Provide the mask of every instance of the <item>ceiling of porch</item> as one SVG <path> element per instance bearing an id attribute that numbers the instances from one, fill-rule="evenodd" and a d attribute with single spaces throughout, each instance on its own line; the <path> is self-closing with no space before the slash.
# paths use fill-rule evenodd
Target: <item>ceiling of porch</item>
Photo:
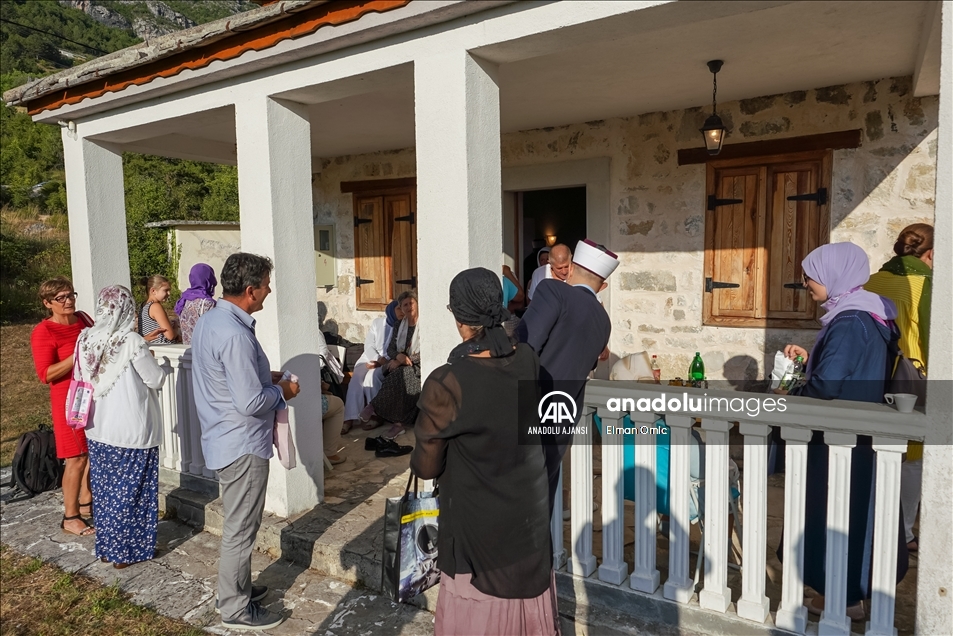
<path id="1" fill-rule="evenodd" d="M 501 121 L 505 132 L 707 105 L 711 98 L 711 76 L 704 62 L 722 58 L 726 63 L 719 77 L 719 102 L 914 73 L 935 3 L 905 0 L 890 2 L 676 2 L 657 6 L 612 19 L 572 27 L 476 50 L 477 54 L 500 65 Z M 280 96 L 309 105 L 312 125 L 312 154 L 320 158 L 410 147 L 415 144 L 413 68 L 408 64 L 328 84 L 298 89 Z M 121 131 L 104 137 L 132 151 L 230 163 L 236 162 L 234 112 L 230 107 Z"/>

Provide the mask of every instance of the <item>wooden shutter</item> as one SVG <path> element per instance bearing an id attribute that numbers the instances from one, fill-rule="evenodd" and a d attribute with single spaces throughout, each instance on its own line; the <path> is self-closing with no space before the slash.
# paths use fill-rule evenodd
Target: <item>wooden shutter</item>
<path id="1" fill-rule="evenodd" d="M 831 150 L 822 150 L 709 162 L 707 168 L 703 319 L 704 324 L 747 327 L 816 328 L 817 307 L 807 292 L 798 288 L 801 277 L 801 261 L 813 249 L 828 242 L 830 227 L 829 206 L 832 158 Z"/>
<path id="2" fill-rule="evenodd" d="M 801 262 L 808 253 L 827 241 L 827 189 L 822 181 L 823 161 L 814 161 L 771 165 L 768 169 L 768 200 L 767 235 L 768 251 L 767 318 L 776 319 L 812 320 L 816 313 L 816 305 L 806 290 L 793 288 L 802 278 Z"/>
<path id="3" fill-rule="evenodd" d="M 735 320 L 760 317 L 763 294 L 763 244 L 765 211 L 764 188 L 766 170 L 762 165 L 738 168 L 718 169 L 710 168 L 706 201 L 706 241 L 704 314 L 706 319 L 713 319 L 719 323 L 730 324 Z"/>
<path id="4" fill-rule="evenodd" d="M 384 197 L 379 196 L 355 197 L 355 262 L 356 309 L 371 310 L 383 310 L 390 300 L 391 281 L 389 268 L 387 220 L 384 209 Z"/>
<path id="5" fill-rule="evenodd" d="M 391 269 L 393 277 L 392 297 L 397 298 L 401 292 L 417 288 L 416 253 L 416 213 L 412 195 L 408 193 L 388 196 L 383 199 L 389 224 L 392 229 L 390 246 L 391 262 Z"/>

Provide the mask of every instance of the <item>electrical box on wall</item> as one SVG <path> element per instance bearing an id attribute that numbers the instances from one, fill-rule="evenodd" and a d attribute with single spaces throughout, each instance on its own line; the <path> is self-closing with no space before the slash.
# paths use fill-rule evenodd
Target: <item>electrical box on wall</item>
<path id="1" fill-rule="evenodd" d="M 334 225 L 314 225 L 314 248 L 316 284 L 319 287 L 335 287 L 336 281 Z"/>

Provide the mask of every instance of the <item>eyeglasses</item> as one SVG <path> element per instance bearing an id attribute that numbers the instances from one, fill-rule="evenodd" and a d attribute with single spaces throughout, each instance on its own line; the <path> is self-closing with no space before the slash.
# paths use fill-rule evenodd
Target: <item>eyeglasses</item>
<path id="1" fill-rule="evenodd" d="M 64 304 L 69 300 L 74 300 L 78 297 L 78 293 L 73 292 L 68 294 L 62 294 L 57 296 L 52 299 L 55 302 L 59 304 Z"/>
<path id="2" fill-rule="evenodd" d="M 814 280 L 812 279 L 806 275 L 802 275 L 802 281 L 805 287 L 807 286 L 808 282 Z"/>

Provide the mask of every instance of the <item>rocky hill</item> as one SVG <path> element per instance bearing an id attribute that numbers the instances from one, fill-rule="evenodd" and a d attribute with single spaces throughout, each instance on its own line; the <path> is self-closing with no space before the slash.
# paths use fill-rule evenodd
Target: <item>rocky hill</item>
<path id="1" fill-rule="evenodd" d="M 252 9 L 256 6 L 249 0 L 169 0 L 165 2 L 158 0 L 58 0 L 61 5 L 82 11 L 99 23 L 109 27 L 132 31 L 138 38 L 145 40 Z"/>

